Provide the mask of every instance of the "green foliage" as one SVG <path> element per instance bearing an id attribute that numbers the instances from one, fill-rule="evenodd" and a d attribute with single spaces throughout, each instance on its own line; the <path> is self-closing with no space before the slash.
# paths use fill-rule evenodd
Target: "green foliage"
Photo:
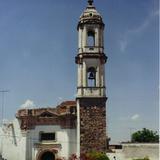
<path id="1" fill-rule="evenodd" d="M 71 160 L 109 160 L 109 159 L 106 155 L 105 153 L 97 152 L 88 152 L 90 153 L 81 154 L 80 158 L 77 157 L 76 154 L 72 154 L 70 158 L 68 159 Z"/>
<path id="2" fill-rule="evenodd" d="M 87 154 L 87 157 L 91 159 L 92 160 L 109 160 L 109 159 L 106 154 L 99 152 L 91 152 Z"/>
<path id="3" fill-rule="evenodd" d="M 132 159 L 135 160 L 149 160 L 149 158 L 147 157 L 139 159 Z"/>
<path id="4" fill-rule="evenodd" d="M 154 142 L 158 143 L 159 141 L 159 135 L 157 134 L 158 133 L 151 130 L 144 128 L 140 131 L 138 131 L 132 134 L 132 138 L 131 141 L 133 142 L 137 142 L 142 143 L 145 142 L 143 143 L 148 142 L 154 143 Z"/>

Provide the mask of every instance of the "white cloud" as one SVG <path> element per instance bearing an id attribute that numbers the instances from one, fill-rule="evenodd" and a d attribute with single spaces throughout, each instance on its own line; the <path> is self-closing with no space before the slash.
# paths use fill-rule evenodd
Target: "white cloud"
<path id="1" fill-rule="evenodd" d="M 157 10 L 153 12 L 154 17 L 155 16 L 159 16 L 159 10 Z"/>
<path id="2" fill-rule="evenodd" d="M 58 97 L 58 101 L 59 99 L 60 101 L 64 99 L 62 97 Z"/>
<path id="3" fill-rule="evenodd" d="M 140 117 L 140 115 L 138 114 L 136 114 L 132 116 L 131 119 L 133 121 L 135 121 L 139 119 Z"/>
<path id="4" fill-rule="evenodd" d="M 120 49 L 123 53 L 127 47 L 128 43 L 127 39 L 123 39 L 125 40 L 121 40 L 120 43 Z"/>
<path id="5" fill-rule="evenodd" d="M 155 11 L 150 13 L 142 23 L 138 26 L 136 28 L 127 30 L 123 35 L 122 39 L 120 41 L 120 48 L 121 52 L 124 52 L 128 46 L 128 45 L 133 38 L 133 36 L 138 35 L 142 32 L 146 30 L 145 29 L 149 26 L 152 21 L 154 17 L 159 16 L 159 10 L 157 10 Z"/>
<path id="6" fill-rule="evenodd" d="M 57 105 L 58 105 L 63 102 L 61 101 L 64 101 L 64 98 L 62 97 L 58 97 L 57 100 L 58 98 L 56 106 Z"/>
<path id="7" fill-rule="evenodd" d="M 35 108 L 35 105 L 33 101 L 28 99 L 28 100 L 25 101 L 24 104 L 23 104 L 19 107 L 24 109 L 27 108 Z"/>
<path id="8" fill-rule="evenodd" d="M 123 121 L 129 121 L 127 122 L 132 121 L 136 121 L 140 119 L 140 115 L 139 114 L 135 114 L 131 116 L 120 117 L 120 120 Z"/>

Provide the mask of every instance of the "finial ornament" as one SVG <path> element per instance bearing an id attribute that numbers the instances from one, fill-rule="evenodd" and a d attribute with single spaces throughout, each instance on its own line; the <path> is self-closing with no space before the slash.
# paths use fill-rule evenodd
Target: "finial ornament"
<path id="1" fill-rule="evenodd" d="M 91 5 L 93 4 L 93 0 L 88 0 L 88 4 Z"/>

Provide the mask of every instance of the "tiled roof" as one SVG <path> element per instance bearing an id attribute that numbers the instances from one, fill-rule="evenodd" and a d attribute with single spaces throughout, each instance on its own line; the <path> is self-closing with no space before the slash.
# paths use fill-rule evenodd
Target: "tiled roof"
<path id="1" fill-rule="evenodd" d="M 76 101 L 65 101 L 60 104 L 61 105 L 63 106 L 64 105 L 71 105 L 76 106 Z"/>

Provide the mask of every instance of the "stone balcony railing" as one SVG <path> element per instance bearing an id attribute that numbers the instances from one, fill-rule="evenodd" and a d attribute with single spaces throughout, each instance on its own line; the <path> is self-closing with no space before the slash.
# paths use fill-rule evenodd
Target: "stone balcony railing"
<path id="1" fill-rule="evenodd" d="M 90 96 L 96 97 L 94 96 L 101 97 L 105 97 L 106 95 L 105 91 L 105 87 L 77 87 L 77 92 L 78 90 L 77 95 L 78 97 L 81 96 L 79 97 L 84 96 L 89 97 L 87 96 L 92 97 Z"/>
<path id="2" fill-rule="evenodd" d="M 82 52 L 89 53 L 87 52 L 92 53 L 103 53 L 104 52 L 104 48 L 103 47 L 93 46 L 86 46 L 83 48 L 79 48 L 79 53 L 84 53 Z"/>

